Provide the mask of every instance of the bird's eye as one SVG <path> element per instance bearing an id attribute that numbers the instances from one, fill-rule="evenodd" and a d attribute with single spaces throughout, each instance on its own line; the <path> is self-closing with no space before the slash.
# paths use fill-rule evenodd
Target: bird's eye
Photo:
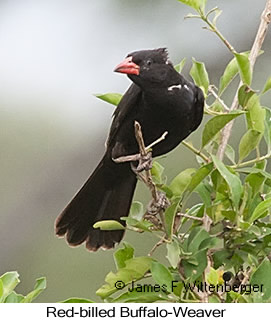
<path id="1" fill-rule="evenodd" d="M 146 63 L 148 66 L 152 64 L 152 60 L 150 59 L 149 60 L 148 59 Z"/>

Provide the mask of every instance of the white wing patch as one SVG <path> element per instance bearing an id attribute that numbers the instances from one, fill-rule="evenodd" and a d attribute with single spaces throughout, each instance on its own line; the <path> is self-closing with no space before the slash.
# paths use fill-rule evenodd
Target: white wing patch
<path id="1" fill-rule="evenodd" d="M 168 86 L 168 91 L 173 91 L 174 89 L 178 89 L 178 90 L 182 89 L 182 85 L 180 84 L 176 84 L 178 85 L 173 85 L 169 87 Z"/>

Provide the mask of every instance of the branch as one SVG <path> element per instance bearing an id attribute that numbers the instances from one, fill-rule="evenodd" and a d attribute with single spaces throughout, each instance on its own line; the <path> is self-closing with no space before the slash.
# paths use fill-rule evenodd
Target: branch
<path id="1" fill-rule="evenodd" d="M 182 144 L 193 152 L 197 155 L 201 157 L 206 163 L 209 163 L 210 161 L 207 156 L 203 154 L 200 150 L 197 149 L 192 145 L 185 141 L 182 141 Z"/>
<path id="2" fill-rule="evenodd" d="M 135 135 L 139 148 L 140 153 L 139 154 L 124 156 L 119 157 L 115 159 L 113 159 L 114 162 L 119 163 L 130 161 L 139 161 L 143 156 L 143 158 L 147 156 L 149 152 L 148 150 L 163 140 L 164 140 L 168 132 L 164 132 L 162 136 L 156 140 L 147 147 L 145 147 L 145 145 L 141 128 L 141 125 L 136 120 L 134 123 Z M 136 174 L 139 176 L 139 177 L 144 183 L 147 186 L 151 193 L 154 202 L 158 204 L 159 204 L 160 200 L 159 200 L 161 196 L 159 194 L 156 187 L 155 183 L 153 182 L 150 170 L 148 169 L 149 170 L 145 170 L 145 176 L 141 173 Z M 163 226 L 164 229 L 165 227 L 165 222 L 163 210 L 161 210 L 157 213 L 159 213 Z"/>
<path id="3" fill-rule="evenodd" d="M 134 124 L 136 140 L 137 140 L 139 147 L 140 155 L 142 156 L 146 156 L 147 154 L 147 149 L 146 149 L 140 124 L 138 123 L 140 122 L 135 121 Z M 158 201 L 158 196 L 156 187 L 152 179 L 150 170 L 145 170 L 145 173 L 146 177 L 144 178 L 143 176 L 141 177 L 144 182 L 151 192 L 152 196 L 155 201 Z"/>
<path id="4" fill-rule="evenodd" d="M 114 162 L 119 163 L 135 161 L 138 161 L 141 155 L 142 154 L 133 154 L 135 155 L 131 155 L 123 156 L 113 159 Z M 168 133 L 167 131 L 163 133 L 163 135 L 148 146 L 144 149 L 147 151 L 151 149 L 154 146 L 165 139 Z"/>
<path id="5" fill-rule="evenodd" d="M 230 52 L 234 54 L 235 53 L 235 49 L 234 48 L 229 42 L 216 27 L 208 18 L 208 15 L 213 11 L 211 10 L 206 16 L 200 8 L 199 13 L 201 18 L 210 28 L 207 27 L 206 29 L 210 30 L 210 31 L 215 33 L 222 41 L 230 51 Z M 216 9 L 218 8 L 213 8 Z"/>
<path id="6" fill-rule="evenodd" d="M 136 154 L 132 155 L 123 156 L 116 158 L 112 158 L 112 160 L 116 163 L 130 162 L 134 161 L 138 161 L 140 157 L 140 154 Z"/>
<path id="7" fill-rule="evenodd" d="M 266 5 L 262 14 L 260 23 L 250 54 L 249 59 L 250 61 L 251 71 L 253 71 L 254 66 L 265 38 L 268 28 L 268 26 L 271 21 L 271 0 L 267 0 Z M 218 151 L 218 159 L 223 160 L 226 147 L 230 137 L 234 121 L 232 121 L 226 125 L 222 132 L 222 137 L 221 144 Z M 230 111 L 236 110 L 238 107 L 238 93 L 239 89 L 242 85 L 242 82 L 240 82 L 235 96 L 232 104 L 230 108 Z"/>
<path id="8" fill-rule="evenodd" d="M 199 221 L 203 222 L 203 218 L 198 217 L 189 215 L 187 214 L 182 213 L 178 212 L 177 215 L 178 216 L 180 216 L 180 218 L 184 217 L 190 219 Z"/>
<path id="9" fill-rule="evenodd" d="M 243 162 L 236 165 L 230 166 L 233 168 L 241 168 L 258 162 L 271 158 L 271 153 L 265 155 L 264 156 L 258 157 L 254 159 Z"/>
<path id="10" fill-rule="evenodd" d="M 148 254 L 149 257 L 151 257 L 155 250 L 164 243 L 166 242 L 165 238 L 163 237 L 162 236 L 161 240 L 158 241 L 152 248 Z"/>
<path id="11" fill-rule="evenodd" d="M 168 133 L 167 131 L 165 132 L 164 132 L 162 136 L 156 140 L 148 146 L 146 148 L 147 151 L 157 144 L 165 139 Z"/>
<path id="12" fill-rule="evenodd" d="M 228 111 L 230 110 L 229 108 L 224 102 L 216 93 L 214 90 L 214 86 L 212 85 L 210 85 L 208 89 L 208 90 L 221 105 L 223 106 L 224 110 Z"/>

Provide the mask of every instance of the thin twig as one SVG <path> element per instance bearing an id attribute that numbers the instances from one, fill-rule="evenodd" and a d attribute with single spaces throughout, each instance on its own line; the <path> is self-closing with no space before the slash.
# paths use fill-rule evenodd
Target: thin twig
<path id="1" fill-rule="evenodd" d="M 242 273 L 244 274 L 244 277 L 239 286 L 238 293 L 240 294 L 242 290 L 242 286 L 246 285 L 249 280 L 251 272 L 252 272 L 252 268 L 249 268 L 245 271 L 247 272 Z M 238 299 L 237 299 L 233 302 L 236 303 L 237 303 Z"/>
<path id="2" fill-rule="evenodd" d="M 242 290 L 242 285 L 246 285 L 246 284 L 248 281 L 250 277 L 251 271 L 252 273 L 252 268 L 248 269 L 245 273 L 244 271 L 244 277 L 239 286 L 239 288 L 238 292 L 240 293 Z"/>
<path id="3" fill-rule="evenodd" d="M 165 238 L 163 237 L 162 236 L 161 240 L 158 241 L 152 248 L 148 254 L 148 256 L 149 256 L 151 257 L 155 250 L 164 243 L 165 243 Z"/>
<path id="4" fill-rule="evenodd" d="M 235 49 L 234 48 L 229 42 L 216 27 L 208 18 L 208 13 L 205 17 L 205 15 L 201 9 L 199 11 L 201 19 L 206 22 L 206 24 L 211 28 L 206 28 L 209 30 L 215 33 L 222 41 L 230 51 L 230 52 L 235 53 Z"/>
<path id="5" fill-rule="evenodd" d="M 214 86 L 212 85 L 210 85 L 208 89 L 208 90 L 215 98 L 219 103 L 223 106 L 224 110 L 228 111 L 230 110 L 229 108 L 224 102 L 217 94 L 214 90 Z"/>
<path id="6" fill-rule="evenodd" d="M 212 267 L 212 257 L 211 250 L 208 250 L 206 255 L 207 259 L 207 265 L 203 273 L 203 283 L 207 283 L 206 284 L 208 287 L 209 285 L 207 278 L 208 275 Z M 206 290 L 204 290 L 203 295 L 203 297 L 201 301 L 204 303 L 208 303 L 208 298 L 210 293 L 207 286 Z"/>
<path id="7" fill-rule="evenodd" d="M 203 222 L 203 218 L 195 217 L 197 216 L 192 216 L 187 214 L 181 213 L 177 213 L 177 216 L 184 217 L 190 219 L 199 221 Z"/>
<path id="8" fill-rule="evenodd" d="M 140 157 L 140 154 L 136 154 L 132 155 L 123 156 L 116 158 L 112 158 L 112 160 L 116 163 L 130 162 L 134 161 L 138 161 Z"/>
<path id="9" fill-rule="evenodd" d="M 204 214 L 203 219 L 202 217 L 203 223 L 203 228 L 208 232 L 210 231 L 211 225 L 213 221 L 212 220 L 207 214 Z"/>
<path id="10" fill-rule="evenodd" d="M 200 150 L 197 149 L 192 145 L 185 141 L 182 141 L 182 144 L 193 152 L 197 155 L 201 157 L 206 163 L 209 163 L 210 161 L 207 156 L 203 154 Z"/>
<path id="11" fill-rule="evenodd" d="M 162 136 L 156 140 L 148 146 L 146 148 L 147 151 L 157 144 L 164 140 L 165 140 L 166 137 L 168 133 L 167 131 L 165 132 L 164 132 Z"/>
<path id="12" fill-rule="evenodd" d="M 239 168 L 247 166 L 251 164 L 253 164 L 257 162 L 258 162 L 271 158 L 271 153 L 264 155 L 258 158 L 257 158 L 243 162 L 236 165 L 230 166 L 233 168 Z"/>
<path id="13" fill-rule="evenodd" d="M 138 161 L 141 155 L 139 154 L 133 154 L 135 155 L 131 155 L 123 156 L 113 159 L 114 162 L 119 163 L 135 161 Z M 147 152 L 148 151 L 154 146 L 164 140 L 165 140 L 166 137 L 168 133 L 167 131 L 163 133 L 161 137 L 156 140 L 148 146 L 145 148 Z"/>
<path id="14" fill-rule="evenodd" d="M 254 65 L 258 56 L 266 35 L 268 28 L 269 23 L 270 25 L 271 19 L 271 0 L 267 0 L 265 7 L 261 16 L 261 19 L 257 34 L 254 41 L 249 57 L 251 69 L 253 72 Z M 218 150 L 218 159 L 223 160 L 226 147 L 230 137 L 234 121 L 232 121 L 226 125 L 222 132 L 222 138 L 221 143 Z M 242 85 L 242 82 L 240 82 L 235 96 L 232 104 L 230 108 L 230 111 L 236 110 L 238 107 L 238 93 L 239 89 Z"/>

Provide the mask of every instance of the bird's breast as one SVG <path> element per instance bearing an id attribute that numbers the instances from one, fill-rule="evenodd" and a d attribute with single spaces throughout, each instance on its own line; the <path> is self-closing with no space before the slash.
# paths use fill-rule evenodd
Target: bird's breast
<path id="1" fill-rule="evenodd" d="M 155 99 L 152 104 L 145 107 L 144 113 L 139 113 L 138 120 L 142 127 L 143 134 L 146 145 L 149 145 L 160 137 L 166 132 L 168 133 L 165 140 L 162 141 L 153 148 L 153 155 L 156 156 L 168 153 L 169 151 L 173 149 L 185 138 L 191 133 L 191 107 L 186 101 L 174 100 L 171 97 L 166 100 L 158 102 Z"/>

